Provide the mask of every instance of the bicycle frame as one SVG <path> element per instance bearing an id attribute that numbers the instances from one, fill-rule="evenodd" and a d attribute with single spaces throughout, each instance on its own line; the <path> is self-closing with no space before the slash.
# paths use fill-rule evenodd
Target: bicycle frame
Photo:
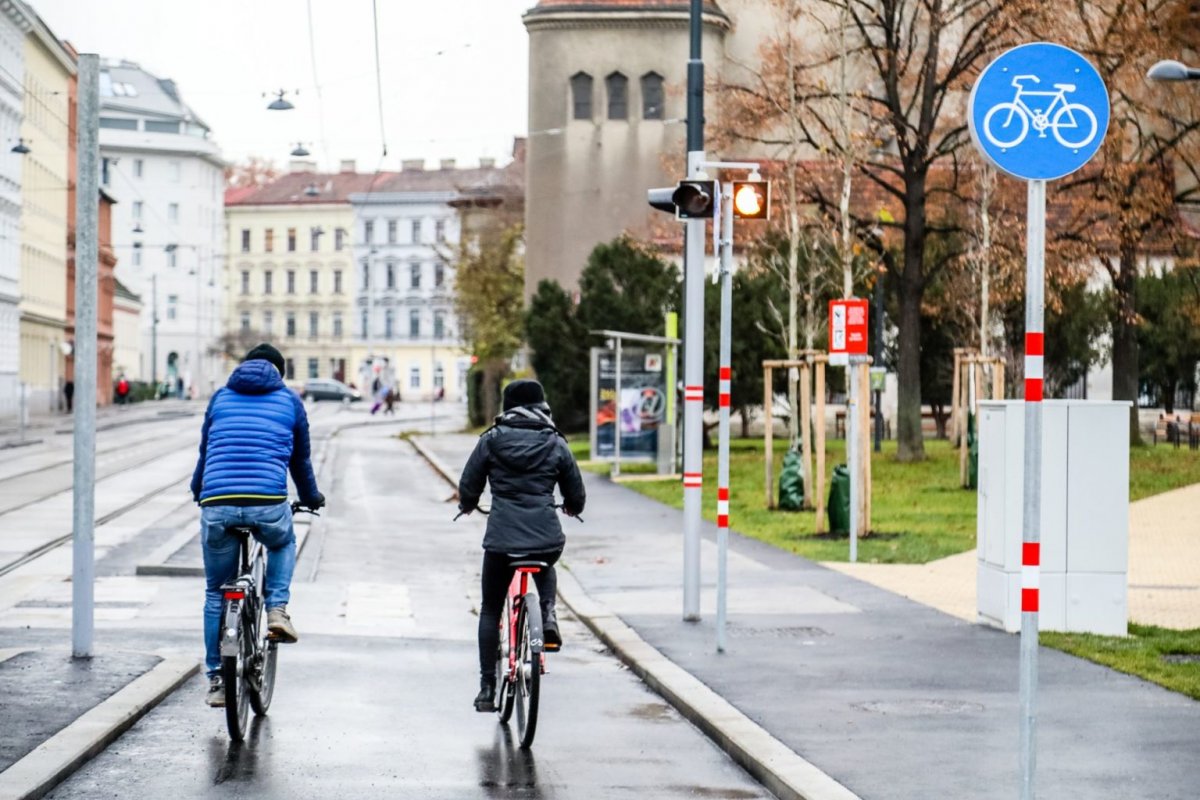
<path id="1" fill-rule="evenodd" d="M 518 647 L 517 628 L 520 611 L 528 596 L 528 588 L 529 576 L 537 572 L 537 568 L 519 567 L 515 572 L 508 591 L 508 605 L 511 610 L 507 620 L 508 630 L 507 674 L 509 681 L 515 680 L 518 666 Z M 544 640 L 542 635 L 540 613 L 531 617 L 530 634 L 531 638 L 530 645 L 531 651 L 538 655 L 540 672 L 545 673 L 545 655 L 543 651 Z"/>
<path id="2" fill-rule="evenodd" d="M 239 625 L 245 603 L 257 604 L 264 601 L 261 594 L 265 572 L 264 547 L 252 534 L 239 546 L 240 563 L 238 576 L 232 581 L 222 586 L 223 597 L 227 602 L 220 641 L 220 656 L 236 656 L 240 654 Z M 258 641 L 258 630 L 244 631 L 254 642 Z M 256 627 L 259 615 L 252 613 L 246 616 Z"/>

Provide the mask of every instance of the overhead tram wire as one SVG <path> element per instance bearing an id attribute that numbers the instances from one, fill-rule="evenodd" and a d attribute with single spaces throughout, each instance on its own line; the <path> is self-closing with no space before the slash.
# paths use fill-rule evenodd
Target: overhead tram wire
<path id="1" fill-rule="evenodd" d="M 325 129 L 322 88 L 318 75 L 315 42 L 315 32 L 313 23 L 312 0 L 306 0 L 311 69 L 317 100 L 317 109 L 319 136 L 323 155 L 326 163 L 330 163 L 329 145 Z"/>
<path id="2" fill-rule="evenodd" d="M 378 0 L 372 0 L 374 35 L 376 79 L 377 89 L 377 101 L 382 149 L 382 157 L 387 157 L 387 145 L 384 121 L 384 116 L 379 39 L 378 8 Z"/>

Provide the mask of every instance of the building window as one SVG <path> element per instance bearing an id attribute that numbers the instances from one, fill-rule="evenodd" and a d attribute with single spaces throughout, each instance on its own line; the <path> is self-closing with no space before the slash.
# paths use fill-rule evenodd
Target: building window
<path id="1" fill-rule="evenodd" d="M 422 220 L 418 218 L 411 221 L 411 242 L 418 245 L 421 241 L 422 233 Z"/>
<path id="2" fill-rule="evenodd" d="M 344 228 L 340 228 L 335 229 L 335 251 L 341 252 L 345 247 L 345 236 L 346 232 Z"/>
<path id="3" fill-rule="evenodd" d="M 177 160 L 172 160 L 168 162 L 168 173 L 169 179 L 173 182 L 178 182 L 181 180 L 182 172 L 181 162 Z M 173 132 L 178 132 L 178 124 L 174 122 L 175 128 Z M 151 130 L 149 122 L 147 125 L 147 130 Z"/>
<path id="4" fill-rule="evenodd" d="M 434 338 L 440 340 L 444 338 L 445 332 L 445 311 L 436 311 L 434 317 Z"/>
<path id="5" fill-rule="evenodd" d="M 273 291 L 273 272 L 269 269 L 264 271 L 263 294 L 270 295 Z"/>
<path id="6" fill-rule="evenodd" d="M 364 243 L 369 244 L 373 244 L 374 220 L 366 220 L 364 223 Z"/>
<path id="7" fill-rule="evenodd" d="M 387 222 L 387 244 L 396 244 L 398 240 L 397 234 L 398 226 L 397 220 L 393 219 L 389 219 Z"/>
<path id="8" fill-rule="evenodd" d="M 389 261 L 386 265 L 386 288 L 393 291 L 396 287 L 395 276 L 395 264 Z"/>
<path id="9" fill-rule="evenodd" d="M 336 294 L 342 294 L 342 270 L 335 270 L 333 273 L 334 281 L 333 292 Z"/>
<path id="10" fill-rule="evenodd" d="M 251 231 L 248 229 L 241 229 L 241 252 L 246 253 L 250 252 L 251 246 Z"/>
<path id="11" fill-rule="evenodd" d="M 294 359 L 290 357 L 285 359 L 285 373 L 284 377 L 289 380 L 294 380 L 295 374 Z"/>
<path id="12" fill-rule="evenodd" d="M 608 101 L 608 120 L 626 120 L 628 116 L 628 80 L 622 73 L 614 72 L 605 78 Z"/>
<path id="13" fill-rule="evenodd" d="M 295 270 L 286 270 L 286 294 L 296 294 L 295 281 Z"/>
<path id="14" fill-rule="evenodd" d="M 251 324 L 250 313 L 245 311 L 240 313 L 240 331 L 247 334 L 251 328 Z"/>
<path id="15" fill-rule="evenodd" d="M 310 270 L 309 274 L 310 278 L 310 294 L 317 294 L 319 291 L 319 272 L 316 270 Z"/>
<path id="16" fill-rule="evenodd" d="M 308 375 L 309 379 L 317 379 L 319 376 L 319 359 L 311 356 L 308 360 Z"/>
<path id="17" fill-rule="evenodd" d="M 133 202 L 132 209 L 132 215 L 134 220 L 141 220 L 143 217 L 143 212 L 144 206 L 143 201 L 138 200 Z"/>
<path id="18" fill-rule="evenodd" d="M 289 338 L 294 338 L 296 334 L 296 322 L 295 313 L 290 311 L 286 313 L 285 326 L 285 335 Z"/>
<path id="19" fill-rule="evenodd" d="M 655 72 L 650 72 L 640 77 L 643 111 L 643 118 L 649 120 L 664 120 L 664 90 L 663 77 Z"/>
<path id="20" fill-rule="evenodd" d="M 134 177 L 141 179 L 144 175 L 144 159 L 135 159 L 133 173 L 134 171 Z"/>
<path id="21" fill-rule="evenodd" d="M 144 120 L 144 131 L 149 132 L 178 134 L 180 131 L 180 124 L 178 121 Z M 171 162 L 176 164 L 179 162 Z"/>
<path id="22" fill-rule="evenodd" d="M 385 310 L 385 317 L 384 321 L 385 325 L 384 330 L 384 339 L 389 340 L 393 338 L 394 317 L 394 312 L 391 308 Z"/>
<path id="23" fill-rule="evenodd" d="M 309 313 L 309 337 L 314 339 L 318 337 L 319 333 L 319 313 L 314 311 Z"/>
<path id="24" fill-rule="evenodd" d="M 247 270 L 241 270 L 241 294 L 245 295 L 249 294 L 250 278 L 250 272 Z"/>
<path id="25" fill-rule="evenodd" d="M 178 247 L 175 245 L 168 245 L 166 251 L 167 261 L 167 265 L 173 268 L 177 266 L 178 256 Z"/>
<path id="26" fill-rule="evenodd" d="M 109 117 L 99 117 L 99 127 L 111 129 L 134 130 L 138 130 L 138 121 L 135 119 L 129 119 Z"/>
<path id="27" fill-rule="evenodd" d="M 442 364 L 439 362 L 435 365 L 433 381 L 435 389 L 439 389 L 444 388 L 444 369 Z"/>
<path id="28" fill-rule="evenodd" d="M 263 333 L 269 336 L 273 330 L 273 311 L 267 310 L 262 312 L 263 328 Z"/>
<path id="29" fill-rule="evenodd" d="M 174 223 L 179 221 L 179 203 L 170 203 L 168 206 L 168 221 Z"/>
<path id="30" fill-rule="evenodd" d="M 593 80 L 589 74 L 580 71 L 570 78 L 570 84 L 572 96 L 573 120 L 591 120 L 593 116 L 592 104 Z"/>
<path id="31" fill-rule="evenodd" d="M 410 338 L 415 339 L 419 338 L 420 334 L 420 311 L 415 309 L 410 311 L 410 330 L 409 332 Z"/>
<path id="32" fill-rule="evenodd" d="M 335 339 L 340 339 L 343 334 L 343 327 L 342 312 L 334 312 L 332 316 L 332 334 Z"/>
<path id="33" fill-rule="evenodd" d="M 170 320 L 175 320 L 177 316 L 178 295 L 170 294 L 167 298 L 167 318 Z"/>
<path id="34" fill-rule="evenodd" d="M 418 263 L 413 263 L 410 267 L 410 288 L 415 289 L 420 289 L 421 285 L 421 265 Z"/>
<path id="35" fill-rule="evenodd" d="M 369 335 L 369 319 L 367 310 L 363 310 L 361 313 L 361 336 L 363 339 L 367 339 Z"/>
<path id="36" fill-rule="evenodd" d="M 362 289 L 367 291 L 370 287 L 370 265 L 368 259 L 363 259 L 361 264 L 362 268 L 362 274 L 363 278 L 362 283 Z"/>
<path id="37" fill-rule="evenodd" d="M 439 260 L 434 266 L 434 285 L 436 288 L 440 288 L 444 287 L 445 281 L 445 264 Z"/>
<path id="38" fill-rule="evenodd" d="M 264 231 L 264 251 L 268 253 L 273 252 L 274 242 L 274 230 L 269 228 Z"/>
<path id="39" fill-rule="evenodd" d="M 312 227 L 310 230 L 310 248 L 311 252 L 318 252 L 319 250 L 320 238 L 324 231 L 319 227 Z"/>
<path id="40" fill-rule="evenodd" d="M 439 219 L 435 221 L 435 240 L 439 243 L 445 242 L 445 232 L 446 224 L 444 219 Z"/>
<path id="41" fill-rule="evenodd" d="M 297 232 L 295 228 L 287 228 L 287 252 L 295 252 L 297 245 Z"/>
<path id="42" fill-rule="evenodd" d="M 421 385 L 421 372 L 419 366 L 410 366 L 410 389 L 420 389 Z"/>

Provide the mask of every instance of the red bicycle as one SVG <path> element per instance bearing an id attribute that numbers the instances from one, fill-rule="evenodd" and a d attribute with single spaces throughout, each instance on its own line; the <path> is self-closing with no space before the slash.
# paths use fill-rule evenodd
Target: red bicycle
<path id="1" fill-rule="evenodd" d="M 529 592 L 529 577 L 550 567 L 544 561 L 516 560 L 511 565 L 515 570 L 500 621 L 500 642 L 497 655 L 496 671 L 497 683 L 497 710 L 501 723 L 507 723 L 516 711 L 519 746 L 527 750 L 532 744 L 536 731 L 539 702 L 540 678 L 545 671 L 545 656 L 541 609 L 536 596 Z"/>

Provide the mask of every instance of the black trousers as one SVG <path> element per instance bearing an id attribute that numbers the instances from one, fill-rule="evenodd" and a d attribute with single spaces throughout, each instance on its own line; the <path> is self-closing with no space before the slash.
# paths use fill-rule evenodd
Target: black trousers
<path id="1" fill-rule="evenodd" d="M 509 586 L 515 573 L 511 564 L 515 561 L 541 561 L 550 565 L 550 569 L 536 573 L 533 577 L 543 610 L 554 606 L 556 597 L 556 574 L 554 565 L 563 553 L 559 550 L 516 556 L 485 551 L 482 564 L 481 586 L 482 592 L 478 633 L 481 678 L 486 681 L 494 681 L 499 640 L 499 624 Z"/>

